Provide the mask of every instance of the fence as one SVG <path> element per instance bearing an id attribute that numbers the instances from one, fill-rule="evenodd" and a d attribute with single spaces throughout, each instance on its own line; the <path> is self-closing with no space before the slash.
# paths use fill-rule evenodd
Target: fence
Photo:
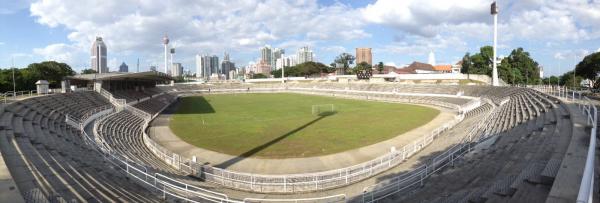
<path id="1" fill-rule="evenodd" d="M 577 199 L 577 203 L 589 203 L 593 202 L 594 184 L 594 178 L 595 170 L 594 172 L 596 148 L 597 120 L 597 113 L 598 115 L 596 104 L 588 98 L 582 95 L 582 92 L 571 89 L 567 87 L 555 86 L 545 86 L 532 86 L 532 88 L 550 95 L 552 95 L 569 100 L 577 104 L 582 113 L 586 116 L 586 121 L 588 125 L 591 125 L 591 129 L 589 145 L 583 174 Z"/>
<path id="2" fill-rule="evenodd" d="M 12 99 L 19 99 L 33 96 L 37 95 L 37 91 L 35 90 L 30 90 L 28 91 L 17 91 L 15 92 L 11 91 L 3 93 L 0 93 L 0 100 L 2 100 L 2 102 L 6 104 L 7 103 Z"/>
<path id="3" fill-rule="evenodd" d="M 304 192 L 328 189 L 339 187 L 363 180 L 394 167 L 403 162 L 422 149 L 433 142 L 440 134 L 453 127 L 464 119 L 464 115 L 460 114 L 453 120 L 425 135 L 409 144 L 399 148 L 401 150 L 392 150 L 388 153 L 369 161 L 345 168 L 313 173 L 281 175 L 271 175 L 244 173 L 227 170 L 205 165 L 201 165 L 185 157 L 180 156 L 161 146 L 149 137 L 145 131 L 143 138 L 145 144 L 155 155 L 166 163 L 186 173 L 194 175 L 210 182 L 232 188 L 255 192 L 270 193 L 270 192 L 281 193 Z M 253 88 L 252 92 L 273 92 L 290 91 L 307 93 L 309 89 L 295 88 Z M 213 93 L 226 93 L 237 92 L 244 93 L 251 91 L 248 89 L 233 89 L 231 90 L 221 89 L 202 91 Z M 460 105 L 448 104 L 440 104 L 444 102 L 432 101 L 427 101 L 431 104 L 435 104 L 460 109 Z M 345 92 L 358 93 L 363 93 L 372 95 L 377 92 L 361 91 L 352 90 Z M 391 98 L 372 96 L 366 98 L 380 100 L 391 99 Z M 341 91 L 336 91 L 332 96 L 344 96 Z M 320 89 L 319 92 L 311 92 L 316 94 L 323 93 L 329 90 Z M 355 95 L 350 97 L 364 99 L 365 97 Z M 146 129 L 148 122 L 143 125 L 143 129 Z M 158 115 L 157 112 L 152 118 Z"/>
<path id="4" fill-rule="evenodd" d="M 172 199 L 195 203 L 206 202 L 236 203 L 255 202 L 296 202 L 300 203 L 305 202 L 344 202 L 347 197 L 343 194 L 315 198 L 297 199 L 272 199 L 246 198 L 242 201 L 229 198 L 226 194 L 216 192 L 185 183 L 183 182 L 158 173 L 150 173 L 147 168 L 141 164 L 133 162 L 127 158 L 113 152 L 101 136 L 97 136 L 96 128 L 94 128 L 94 138 L 87 134 L 84 127 L 94 120 L 99 123 L 102 119 L 109 118 L 115 111 L 111 108 L 107 109 L 103 107 L 100 107 L 89 111 L 91 115 L 81 123 L 76 124 L 82 132 L 83 141 L 93 149 L 101 154 L 106 161 L 116 166 L 115 168 L 127 175 L 127 177 L 136 181 L 141 185 L 162 196 L 164 200 Z"/>
<path id="5" fill-rule="evenodd" d="M 100 88 L 100 94 L 109 100 L 110 102 L 111 103 L 118 108 L 122 108 L 126 103 L 126 100 L 124 99 L 120 99 L 116 98 L 109 92 L 102 88 L 101 90 Z"/>
<path id="6" fill-rule="evenodd" d="M 430 161 L 417 167 L 413 170 L 401 175 L 395 177 L 388 181 L 370 186 L 364 189 L 362 197 L 362 202 L 374 202 L 403 191 L 407 191 L 417 186 L 422 186 L 424 179 L 447 166 L 454 166 L 455 160 L 461 157 L 465 154 L 469 152 L 474 145 L 489 137 L 485 132 L 486 127 L 489 120 L 499 113 L 500 107 L 494 107 L 494 109 L 484 116 L 485 117 L 476 124 L 476 127 L 471 129 L 459 144 L 454 146 L 435 157 Z"/>

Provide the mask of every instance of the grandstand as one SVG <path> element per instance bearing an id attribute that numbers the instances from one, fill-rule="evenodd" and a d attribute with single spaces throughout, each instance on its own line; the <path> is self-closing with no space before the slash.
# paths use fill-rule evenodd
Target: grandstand
<path id="1" fill-rule="evenodd" d="M 587 189 L 584 174 L 588 147 L 591 132 L 595 136 L 595 107 L 586 99 L 564 98 L 566 91 L 546 88 L 503 87 L 447 85 L 404 85 L 392 83 L 374 84 L 333 83 L 329 82 L 274 84 L 249 84 L 239 83 L 161 86 L 155 84 L 169 83 L 170 77 L 154 72 L 87 76 L 70 77 L 68 84 L 93 88 L 89 90 L 40 96 L 17 100 L 0 108 L 0 152 L 20 195 L 28 202 L 302 202 L 573 202 L 580 198 L 580 186 Z M 363 163 L 333 170 L 292 174 L 244 173 L 196 161 L 196 157 L 186 157 L 173 153 L 150 138 L 146 130 L 151 121 L 180 97 L 189 95 L 285 92 L 378 101 L 424 104 L 448 109 L 456 114 L 454 120 L 415 140 Z M 582 108 L 586 114 L 582 114 L 578 107 Z"/>

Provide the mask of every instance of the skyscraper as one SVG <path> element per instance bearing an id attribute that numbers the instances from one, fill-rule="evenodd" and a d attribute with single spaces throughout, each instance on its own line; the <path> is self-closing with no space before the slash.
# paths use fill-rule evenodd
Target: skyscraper
<path id="1" fill-rule="evenodd" d="M 181 63 L 173 63 L 171 66 L 171 76 L 176 77 L 182 76 L 183 72 L 183 67 Z"/>
<path id="2" fill-rule="evenodd" d="M 119 72 L 128 72 L 128 65 L 126 65 L 123 61 L 122 63 L 119 67 Z"/>
<path id="3" fill-rule="evenodd" d="M 362 62 L 365 62 L 369 64 L 369 65 L 373 65 L 372 62 L 372 55 L 371 48 L 356 48 L 356 64 L 358 64 Z"/>
<path id="4" fill-rule="evenodd" d="M 93 43 L 91 50 L 91 68 L 98 73 L 108 73 L 107 60 L 107 49 L 101 37 L 96 37 L 96 39 Z"/>
<path id="5" fill-rule="evenodd" d="M 314 61 L 314 56 L 312 50 L 307 46 L 300 48 L 297 53 L 297 64 L 300 64 L 311 61 Z"/>
<path id="6" fill-rule="evenodd" d="M 213 74 L 219 74 L 219 60 L 217 56 L 213 55 L 214 56 L 204 55 L 196 55 L 196 63 L 197 77 L 207 79 Z"/>
<path id="7" fill-rule="evenodd" d="M 261 61 L 265 64 L 271 65 L 272 63 L 272 50 L 270 46 L 268 45 L 263 46 L 265 47 L 260 48 L 261 56 Z"/>
<path id="8" fill-rule="evenodd" d="M 210 57 L 210 63 L 211 75 L 214 74 L 219 74 L 219 67 L 220 65 L 218 56 L 214 55 Z"/>
<path id="9" fill-rule="evenodd" d="M 282 58 L 285 53 L 285 49 L 275 48 L 272 53 L 271 62 L 272 70 L 278 69 L 276 68 L 276 64 L 277 60 Z"/>
<path id="10" fill-rule="evenodd" d="M 233 70 L 235 70 L 235 65 L 234 63 L 230 61 L 229 54 L 226 52 L 225 51 L 223 60 L 221 64 L 221 74 L 224 74 L 226 79 L 231 79 L 230 76 L 230 72 Z"/>

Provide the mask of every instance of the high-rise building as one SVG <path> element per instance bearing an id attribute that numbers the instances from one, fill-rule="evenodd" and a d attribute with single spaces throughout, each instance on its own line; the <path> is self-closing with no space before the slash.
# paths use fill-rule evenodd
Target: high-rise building
<path id="1" fill-rule="evenodd" d="M 119 72 L 128 72 L 128 65 L 126 65 L 123 61 L 122 63 L 119 67 Z"/>
<path id="2" fill-rule="evenodd" d="M 157 67 L 155 66 L 150 66 L 149 70 L 150 68 L 150 71 L 156 71 L 157 69 Z"/>
<path id="3" fill-rule="evenodd" d="M 182 76 L 183 72 L 183 67 L 181 63 L 173 63 L 171 66 L 171 76 L 176 77 Z"/>
<path id="4" fill-rule="evenodd" d="M 196 61 L 197 77 L 201 78 L 208 79 L 214 74 L 219 74 L 219 60 L 217 56 L 213 55 L 214 56 L 204 55 L 196 55 Z"/>
<path id="5" fill-rule="evenodd" d="M 369 64 L 369 65 L 373 65 L 372 62 L 372 55 L 371 48 L 356 48 L 356 64 L 358 64 L 362 62 L 365 62 Z"/>
<path id="6" fill-rule="evenodd" d="M 226 52 L 225 51 L 223 60 L 221 64 L 221 74 L 224 74 L 226 79 L 233 79 L 231 78 L 230 77 L 230 71 L 235 70 L 235 65 L 234 63 L 230 61 L 229 54 Z"/>
<path id="7" fill-rule="evenodd" d="M 214 55 L 210 57 L 210 64 L 211 74 L 219 74 L 220 71 L 219 70 L 220 65 L 218 56 Z"/>
<path id="8" fill-rule="evenodd" d="M 272 70 L 278 69 L 276 67 L 276 63 L 278 59 L 280 59 L 284 56 L 285 52 L 285 49 L 275 48 L 272 53 L 271 62 Z"/>
<path id="9" fill-rule="evenodd" d="M 272 63 L 272 58 L 273 58 L 272 54 L 272 50 L 270 46 L 268 45 L 263 46 L 265 47 L 260 48 L 261 56 L 261 60 L 260 58 L 259 64 L 261 61 L 264 65 L 265 64 L 271 65 Z"/>
<path id="10" fill-rule="evenodd" d="M 98 73 L 108 73 L 107 60 L 107 48 L 101 37 L 96 37 L 96 39 L 93 43 L 91 50 L 91 64 L 92 70 L 96 71 Z"/>
<path id="11" fill-rule="evenodd" d="M 307 46 L 300 48 L 296 54 L 297 56 L 297 64 L 300 64 L 311 61 L 314 61 L 314 58 L 313 51 Z"/>

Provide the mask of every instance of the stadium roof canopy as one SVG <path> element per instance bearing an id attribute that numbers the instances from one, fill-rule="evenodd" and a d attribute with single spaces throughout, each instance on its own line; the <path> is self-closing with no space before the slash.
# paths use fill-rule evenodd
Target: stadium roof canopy
<path id="1" fill-rule="evenodd" d="M 113 80 L 111 81 L 120 80 L 127 80 L 146 81 L 150 81 L 165 82 L 173 80 L 171 76 L 161 72 L 153 71 L 149 71 L 145 72 L 132 73 L 122 72 L 116 72 L 97 74 L 83 74 L 71 76 L 66 77 L 66 79 L 71 80 L 82 80 L 86 81 L 101 80 Z"/>

